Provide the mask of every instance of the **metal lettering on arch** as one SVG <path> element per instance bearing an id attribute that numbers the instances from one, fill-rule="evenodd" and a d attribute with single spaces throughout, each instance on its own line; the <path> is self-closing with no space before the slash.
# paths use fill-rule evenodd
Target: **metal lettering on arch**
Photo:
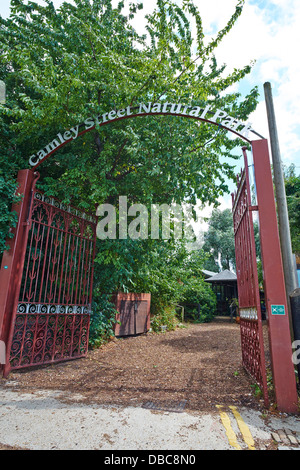
<path id="1" fill-rule="evenodd" d="M 75 125 L 68 130 L 60 132 L 47 144 L 29 157 L 29 164 L 35 171 L 39 165 L 66 144 L 75 140 L 80 136 L 98 127 L 104 126 L 111 123 L 130 118 L 135 118 L 145 116 L 155 116 L 159 115 L 168 116 L 185 117 L 215 125 L 228 131 L 235 134 L 246 142 L 251 143 L 249 136 L 250 132 L 261 138 L 263 137 L 252 129 L 252 125 L 231 116 L 224 110 L 217 109 L 209 103 L 201 106 L 195 105 L 188 105 L 180 103 L 158 102 L 148 102 L 147 104 L 141 103 L 136 106 L 130 106 L 120 109 L 114 109 L 101 115 L 86 118 L 83 123 Z"/>

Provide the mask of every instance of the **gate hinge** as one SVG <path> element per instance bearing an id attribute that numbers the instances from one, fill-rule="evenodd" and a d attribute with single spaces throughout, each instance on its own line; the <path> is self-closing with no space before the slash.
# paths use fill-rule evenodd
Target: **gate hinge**
<path id="1" fill-rule="evenodd" d="M 252 206 L 249 206 L 249 210 L 252 211 L 258 211 L 258 205 L 253 205 L 255 206 L 250 205 Z"/>

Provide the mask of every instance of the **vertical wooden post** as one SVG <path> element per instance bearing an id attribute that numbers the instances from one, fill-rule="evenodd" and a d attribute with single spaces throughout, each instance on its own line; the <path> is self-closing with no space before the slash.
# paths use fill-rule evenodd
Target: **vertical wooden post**
<path id="1" fill-rule="evenodd" d="M 295 290 L 298 286 L 292 250 L 292 248 L 288 212 L 284 179 L 279 144 L 275 114 L 271 86 L 269 82 L 264 83 L 264 89 L 269 128 L 271 149 L 273 168 L 275 192 L 276 196 L 278 218 L 279 234 L 281 246 L 282 258 L 288 306 L 289 308 L 289 294 Z"/>
<path id="2" fill-rule="evenodd" d="M 27 219 L 29 211 L 31 191 L 34 178 L 34 173 L 30 170 L 20 170 L 17 177 L 18 187 L 18 192 L 23 196 L 21 202 L 11 208 L 16 211 L 18 216 L 18 221 L 17 225 L 13 230 L 14 237 L 8 241 L 9 250 L 5 251 L 3 255 L 0 273 L 0 340 L 4 342 L 6 346 L 6 363 L 2 368 L 6 377 L 10 371 L 9 360 L 10 349 L 9 344 L 11 340 L 12 328 L 12 324 L 16 314 L 15 309 L 17 304 L 21 281 L 25 255 L 28 229 L 27 224 Z"/>
<path id="3" fill-rule="evenodd" d="M 266 304 L 273 377 L 277 406 L 279 411 L 290 413 L 297 413 L 298 409 L 297 403 L 298 399 L 294 366 L 292 359 L 292 351 L 289 318 L 282 259 L 279 237 L 272 178 L 268 148 L 268 143 L 266 139 L 252 141 L 252 146 L 259 216 L 259 224 L 262 259 L 264 278 L 265 298 Z"/>

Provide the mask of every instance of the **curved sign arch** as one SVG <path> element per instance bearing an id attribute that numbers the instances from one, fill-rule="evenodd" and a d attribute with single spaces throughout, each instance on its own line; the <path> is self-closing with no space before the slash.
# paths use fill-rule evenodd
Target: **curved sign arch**
<path id="1" fill-rule="evenodd" d="M 261 138 L 264 138 L 253 130 L 251 123 L 245 123 L 238 119 L 231 116 L 225 111 L 218 109 L 213 109 L 212 105 L 200 106 L 190 106 L 179 103 L 159 102 L 149 102 L 146 104 L 142 103 L 135 107 L 130 106 L 105 113 L 94 118 L 90 117 L 85 120 L 82 124 L 79 124 L 62 133 L 58 133 L 56 137 L 43 148 L 38 151 L 29 157 L 29 164 L 34 170 L 54 153 L 68 143 L 76 139 L 80 136 L 96 128 L 125 119 L 146 116 L 169 115 L 173 116 L 191 118 L 199 121 L 206 122 L 227 130 L 249 143 L 253 142 L 249 137 L 250 131 Z"/>

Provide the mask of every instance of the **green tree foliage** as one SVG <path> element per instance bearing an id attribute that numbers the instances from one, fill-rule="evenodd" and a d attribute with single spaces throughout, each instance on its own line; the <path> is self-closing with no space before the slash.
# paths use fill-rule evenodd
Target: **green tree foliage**
<path id="1" fill-rule="evenodd" d="M 17 185 L 15 181 L 4 177 L 0 174 L 0 215 L 1 213 L 0 222 L 0 260 L 1 260 L 3 251 L 8 249 L 7 241 L 13 236 L 10 230 L 11 228 L 16 226 L 17 222 L 17 216 L 16 212 L 11 210 L 11 205 L 13 202 L 17 203 L 21 199 L 16 195 Z"/>
<path id="2" fill-rule="evenodd" d="M 251 71 L 251 64 L 226 74 L 226 66 L 217 64 L 214 53 L 224 36 L 228 34 L 242 12 L 244 0 L 237 0 L 232 15 L 212 40 L 204 37 L 201 13 L 192 0 L 183 0 L 180 6 L 173 0 L 157 0 L 154 12 L 147 16 L 146 33 L 142 36 L 135 31 L 132 21 L 143 8 L 141 3 L 120 1 L 115 8 L 110 0 L 75 0 L 71 3 L 65 2 L 56 10 L 51 0 L 46 0 L 42 6 L 33 0 L 11 0 L 12 13 L 9 19 L 0 19 L 0 79 L 6 82 L 7 96 L 6 104 L 0 105 L 0 120 L 1 174 L 4 184 L 16 178 L 17 169 L 28 168 L 28 157 L 42 148 L 58 134 L 82 122 L 87 118 L 129 106 L 137 106 L 141 102 L 183 102 L 191 106 L 211 104 L 241 120 L 246 120 L 257 104 L 258 91 L 255 87 L 244 99 L 237 93 L 228 92 L 228 88 Z M 39 167 L 40 176 L 38 187 L 47 193 L 85 209 L 94 211 L 95 205 L 107 202 L 115 204 L 119 195 L 127 195 L 129 204 L 139 202 L 148 206 L 152 203 L 195 203 L 197 199 L 211 203 L 227 191 L 226 178 L 234 177 L 234 157 L 230 151 L 241 144 L 240 139 L 229 138 L 227 132 L 205 123 L 198 125 L 192 120 L 176 117 L 152 116 L 112 123 L 108 126 L 97 128 L 60 149 Z M 157 290 L 154 299 L 171 298 L 175 290 L 177 275 L 169 272 L 172 255 L 177 256 L 177 251 L 170 243 L 163 267 L 158 267 L 156 260 L 167 247 L 159 240 L 156 244 L 101 241 L 98 246 L 95 275 L 95 295 L 100 303 L 100 292 L 111 292 L 123 286 L 129 289 Z M 9 206 L 13 195 L 7 190 L 7 203 L 1 215 L 4 222 L 11 216 Z M 111 317 L 111 305 L 105 311 L 106 318 Z M 102 328 L 102 319 L 95 326 L 95 331 Z M 153 278 L 147 276 L 147 265 Z"/>
<path id="3" fill-rule="evenodd" d="M 17 167 L 28 166 L 27 158 L 43 147 L 60 132 L 82 122 L 88 117 L 147 101 L 185 102 L 191 105 L 211 103 L 244 121 L 256 105 L 257 89 L 252 90 L 244 100 L 236 93 L 226 94 L 226 89 L 250 72 L 250 65 L 225 76 L 225 66 L 218 67 L 213 52 L 224 36 L 229 32 L 242 10 L 243 1 L 237 1 L 237 7 L 227 25 L 207 44 L 204 37 L 200 13 L 191 0 L 184 0 L 180 9 L 174 2 L 158 0 L 156 9 L 147 19 L 147 36 L 139 36 L 131 25 L 130 20 L 142 6 L 131 3 L 129 16 L 123 14 L 124 1 L 113 9 L 111 0 L 76 0 L 74 4 L 64 3 L 57 11 L 50 0 L 43 6 L 31 1 L 12 0 L 12 14 L 9 19 L 0 21 L 1 77 L 7 85 L 7 104 L 1 107 L 1 118 L 9 131 L 7 153 L 14 164 L 16 156 L 22 155 L 22 160 L 17 160 Z M 144 203 L 155 198 L 155 202 L 185 201 L 194 203 L 197 197 L 203 201 L 214 202 L 217 197 L 226 191 L 225 176 L 232 176 L 232 167 L 229 162 L 220 164 L 220 156 L 229 156 L 232 149 L 241 143 L 239 139 L 229 139 L 225 130 L 217 132 L 207 125 L 196 126 L 194 121 L 182 118 L 157 116 L 116 123 L 96 130 L 60 150 L 39 168 L 43 188 L 65 199 L 69 198 L 86 208 L 113 198 L 123 193 Z M 194 23 L 196 27 L 196 42 L 192 39 L 191 28 Z M 208 146 L 204 145 L 213 135 L 214 139 Z"/>
<path id="4" fill-rule="evenodd" d="M 222 211 L 216 208 L 212 212 L 211 218 L 208 221 L 209 226 L 207 231 L 204 235 L 204 241 L 203 250 L 211 255 L 216 263 L 220 260 L 222 268 L 230 270 L 231 266 L 235 267 L 235 251 L 233 227 L 232 213 L 229 208 Z"/>
<path id="5" fill-rule="evenodd" d="M 294 253 L 300 254 L 300 175 L 296 175 L 295 167 L 292 163 L 285 171 L 285 185 L 288 208 L 291 235 L 292 247 Z"/>

